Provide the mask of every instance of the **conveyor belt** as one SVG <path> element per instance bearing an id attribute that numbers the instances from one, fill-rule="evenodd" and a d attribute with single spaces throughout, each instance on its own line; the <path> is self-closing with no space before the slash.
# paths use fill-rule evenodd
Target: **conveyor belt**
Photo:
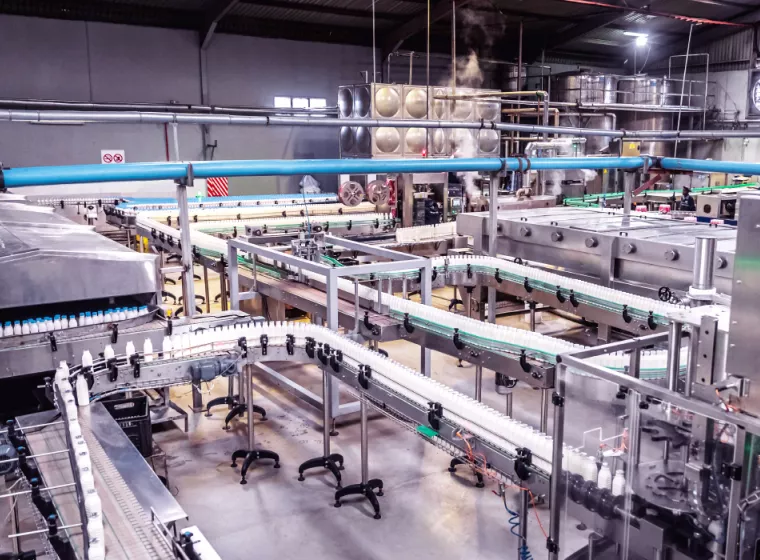
<path id="1" fill-rule="evenodd" d="M 421 328 L 440 335 L 454 337 L 455 329 L 465 342 L 474 346 L 503 352 L 510 355 L 519 355 L 524 351 L 528 357 L 549 364 L 555 363 L 556 355 L 583 348 L 582 346 L 520 329 L 499 325 L 492 325 L 390 295 L 383 295 L 383 303 L 390 307 L 391 315 L 400 318 L 409 313 L 411 322 Z M 664 376 L 667 366 L 667 351 L 644 351 L 641 357 L 641 378 L 659 378 Z M 204 253 L 218 256 L 227 254 L 226 241 L 198 232 L 190 232 L 194 244 Z M 618 370 L 624 370 L 629 364 L 629 355 L 617 353 L 592 358 L 601 365 Z M 158 229 L 166 235 L 179 236 L 177 230 L 140 217 L 138 219 L 141 227 Z M 616 292 L 619 301 L 626 300 L 631 302 L 631 309 L 635 309 L 641 299 L 656 304 L 663 303 L 622 292 Z M 377 291 L 360 285 L 360 297 L 372 301 L 377 301 Z M 341 291 L 353 293 L 353 282 L 341 278 L 338 283 Z M 556 275 L 557 280 L 582 284 L 599 288 L 595 285 Z M 304 272 L 305 276 L 324 283 L 324 278 L 319 274 Z M 509 263 L 524 270 L 525 274 L 536 274 L 530 267 Z M 687 348 L 683 348 L 681 363 L 685 368 Z M 250 266 L 249 262 L 239 257 L 241 266 Z M 577 296 L 587 295 L 578 289 Z"/>
<path id="2" fill-rule="evenodd" d="M 118 470 L 114 465 L 93 430 L 93 417 L 98 417 L 98 422 L 109 421 L 117 431 L 121 429 L 98 402 L 90 408 L 81 409 L 78 418 L 94 469 L 95 486 L 102 505 L 107 559 L 112 560 L 155 560 L 176 558 L 151 523 L 150 514 L 144 510 Z M 63 424 L 53 424 L 38 430 L 25 431 L 32 455 L 63 450 L 67 446 Z M 74 480 L 70 462 L 67 454 L 53 454 L 36 459 L 45 486 L 71 484 Z M 61 519 L 61 524 L 78 524 L 81 520 L 75 489 L 59 489 L 52 495 Z M 68 534 L 78 555 L 83 558 L 81 529 L 69 529 Z M 51 419 L 42 420 L 39 413 L 19 418 L 19 427 L 47 422 Z M 122 432 L 121 444 L 130 448 L 122 447 L 121 455 L 129 452 L 144 463 L 142 458 Z M 156 477 L 145 464 L 146 475 Z M 168 521 L 185 516 L 181 514 Z"/>

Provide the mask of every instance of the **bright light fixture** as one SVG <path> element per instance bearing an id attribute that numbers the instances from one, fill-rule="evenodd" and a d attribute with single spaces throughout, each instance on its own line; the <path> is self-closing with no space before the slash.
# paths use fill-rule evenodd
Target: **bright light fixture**
<path id="1" fill-rule="evenodd" d="M 637 36 L 635 42 L 636 46 L 641 47 L 647 45 L 648 40 L 648 36 L 646 35 L 639 35 L 641 36 Z"/>

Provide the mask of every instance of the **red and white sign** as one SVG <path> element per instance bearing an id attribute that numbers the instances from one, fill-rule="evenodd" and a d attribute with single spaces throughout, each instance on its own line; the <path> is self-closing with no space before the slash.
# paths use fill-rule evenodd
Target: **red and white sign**
<path id="1" fill-rule="evenodd" d="M 118 150 L 110 149 L 108 150 L 101 150 L 101 163 L 106 164 L 118 164 L 125 163 L 125 150 Z"/>
<path id="2" fill-rule="evenodd" d="M 210 197 L 224 197 L 228 196 L 228 179 L 225 177 L 212 177 L 207 179 L 207 195 Z"/>

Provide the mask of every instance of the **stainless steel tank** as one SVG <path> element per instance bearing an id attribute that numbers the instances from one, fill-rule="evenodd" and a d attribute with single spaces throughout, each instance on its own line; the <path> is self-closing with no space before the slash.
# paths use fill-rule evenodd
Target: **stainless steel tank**
<path id="1" fill-rule="evenodd" d="M 649 130 L 671 130 L 675 128 L 672 123 L 674 113 L 642 112 L 634 112 L 620 112 L 618 119 L 618 128 L 634 131 Z M 671 157 L 673 154 L 674 142 L 670 141 L 664 142 L 641 141 L 641 154 L 664 157 Z"/>
<path id="2" fill-rule="evenodd" d="M 621 77 L 618 82 L 618 91 L 617 102 L 625 104 L 668 106 L 678 105 L 678 98 L 673 96 L 675 90 L 674 85 L 675 81 L 664 78 L 658 78 L 642 75 L 637 76 Z"/>
<path id="3" fill-rule="evenodd" d="M 507 91 L 518 91 L 519 86 L 518 81 L 518 65 L 508 66 L 506 84 Z M 522 83 L 525 84 L 526 80 L 526 68 L 524 64 L 522 67 Z"/>
<path id="4" fill-rule="evenodd" d="M 604 114 L 574 114 L 570 113 L 564 114 L 560 113 L 560 126 L 565 127 L 591 128 L 595 129 L 614 130 L 615 120 L 612 115 Z M 612 138 L 605 136 L 590 136 L 586 138 L 585 151 L 588 155 L 600 153 L 604 149 L 608 147 Z"/>
<path id="5" fill-rule="evenodd" d="M 616 92 L 618 85 L 618 77 L 614 75 L 583 71 L 574 71 L 559 74 L 552 76 L 552 101 L 583 103 L 614 103 L 616 99 Z"/>

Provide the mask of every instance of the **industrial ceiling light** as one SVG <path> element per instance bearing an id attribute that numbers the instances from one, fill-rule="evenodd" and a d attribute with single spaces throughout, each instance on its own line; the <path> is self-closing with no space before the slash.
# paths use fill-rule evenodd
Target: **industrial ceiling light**
<path id="1" fill-rule="evenodd" d="M 624 35 L 629 36 L 636 37 L 635 42 L 636 46 L 641 47 L 646 46 L 648 42 L 648 34 L 639 32 L 628 31 L 624 31 Z"/>

